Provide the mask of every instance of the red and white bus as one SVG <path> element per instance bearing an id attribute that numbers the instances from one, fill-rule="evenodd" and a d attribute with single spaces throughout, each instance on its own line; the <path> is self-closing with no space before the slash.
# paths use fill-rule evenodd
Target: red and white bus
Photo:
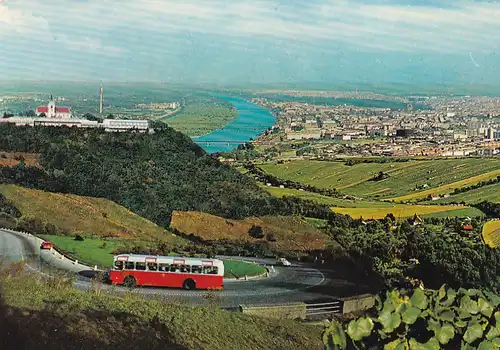
<path id="1" fill-rule="evenodd" d="M 114 262 L 113 267 L 109 272 L 108 278 L 112 284 L 124 285 L 128 287 L 143 286 L 174 287 L 188 289 L 223 289 L 223 284 L 224 268 L 223 261 L 216 259 L 190 258 L 163 256 L 156 256 L 129 254 L 114 255 Z"/>

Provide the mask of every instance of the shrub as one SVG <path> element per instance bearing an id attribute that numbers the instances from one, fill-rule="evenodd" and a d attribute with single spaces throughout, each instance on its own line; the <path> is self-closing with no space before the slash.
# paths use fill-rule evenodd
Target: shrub
<path id="1" fill-rule="evenodd" d="M 264 235 L 262 227 L 258 225 L 252 225 L 252 227 L 248 231 L 251 237 L 259 239 L 264 237 Z"/>
<path id="2" fill-rule="evenodd" d="M 276 240 L 276 233 L 271 231 L 267 233 L 267 237 L 266 237 L 268 241 L 273 242 L 277 241 Z"/>
<path id="3" fill-rule="evenodd" d="M 323 340 L 327 348 L 343 349 L 360 348 L 415 349 L 448 349 L 471 348 L 490 349 L 497 348 L 500 343 L 500 296 L 487 291 L 461 288 L 457 291 L 444 285 L 438 290 L 425 290 L 418 288 L 411 292 L 407 290 L 395 290 L 386 292 L 386 297 L 384 301 L 377 297 L 376 313 L 355 319 L 346 324 L 335 321 L 329 324 L 323 335 Z"/>
<path id="4" fill-rule="evenodd" d="M 76 241 L 84 241 L 84 239 L 81 235 L 77 234 L 74 239 Z"/>

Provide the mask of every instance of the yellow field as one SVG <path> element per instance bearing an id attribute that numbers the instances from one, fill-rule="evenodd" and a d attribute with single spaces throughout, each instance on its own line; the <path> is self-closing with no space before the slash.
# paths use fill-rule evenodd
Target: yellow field
<path id="1" fill-rule="evenodd" d="M 492 248 L 495 248 L 500 247 L 500 220 L 491 220 L 484 224 L 482 231 L 483 241 L 484 239 L 485 244 Z"/>
<path id="2" fill-rule="evenodd" d="M 468 210 L 471 207 L 463 206 L 455 206 L 451 205 L 447 206 L 429 205 L 395 205 L 391 207 L 354 208 L 331 207 L 331 210 L 337 213 L 349 215 L 356 219 L 361 217 L 365 219 L 383 219 L 387 214 L 392 213 L 396 218 L 405 217 L 410 217 L 416 214 L 419 215 L 423 215 L 439 213 L 448 212 L 464 209 Z"/>
<path id="3" fill-rule="evenodd" d="M 39 219 L 45 223 L 50 223 L 73 234 L 77 233 L 92 234 L 105 237 L 115 237 L 145 239 L 176 240 L 180 239 L 164 229 L 111 201 L 100 198 L 86 197 L 68 194 L 62 194 L 30 189 L 13 185 L 0 185 L 0 192 L 20 210 L 24 219 Z"/>
<path id="4" fill-rule="evenodd" d="M 489 180 L 497 177 L 500 173 L 500 168 L 486 173 L 448 184 L 435 188 L 403 196 L 392 198 L 386 199 L 389 201 L 394 201 L 398 202 L 407 201 L 420 198 L 423 198 L 433 194 L 437 195 L 444 194 L 450 192 L 456 188 L 464 187 L 470 185 L 478 183 L 482 181 Z"/>

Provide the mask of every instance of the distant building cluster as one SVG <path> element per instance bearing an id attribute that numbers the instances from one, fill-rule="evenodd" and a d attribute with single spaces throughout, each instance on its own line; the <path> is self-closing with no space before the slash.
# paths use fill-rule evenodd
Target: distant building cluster
<path id="1" fill-rule="evenodd" d="M 333 106 L 295 102 L 285 102 L 271 101 L 264 98 L 255 98 L 253 101 L 274 111 L 278 118 L 278 124 L 272 129 L 279 129 L 278 136 L 281 142 L 295 142 L 299 140 L 310 142 L 323 141 L 307 151 L 313 156 L 454 156 L 481 155 L 489 156 L 500 154 L 500 98 L 465 97 L 460 99 L 438 98 L 431 97 L 424 102 L 432 108 L 424 110 L 414 110 L 410 103 L 406 109 L 398 109 L 367 107 L 344 105 Z M 329 140 L 342 142 L 323 142 Z"/>

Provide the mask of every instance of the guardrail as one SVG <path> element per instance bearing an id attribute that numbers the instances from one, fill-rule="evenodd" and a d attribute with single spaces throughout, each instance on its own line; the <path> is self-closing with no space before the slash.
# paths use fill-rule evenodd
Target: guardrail
<path id="1" fill-rule="evenodd" d="M 306 304 L 306 318 L 308 318 L 312 316 L 320 315 L 337 314 L 341 314 L 342 312 L 342 302 L 340 301 L 334 301 L 332 302 L 320 303 L 310 304 Z"/>

